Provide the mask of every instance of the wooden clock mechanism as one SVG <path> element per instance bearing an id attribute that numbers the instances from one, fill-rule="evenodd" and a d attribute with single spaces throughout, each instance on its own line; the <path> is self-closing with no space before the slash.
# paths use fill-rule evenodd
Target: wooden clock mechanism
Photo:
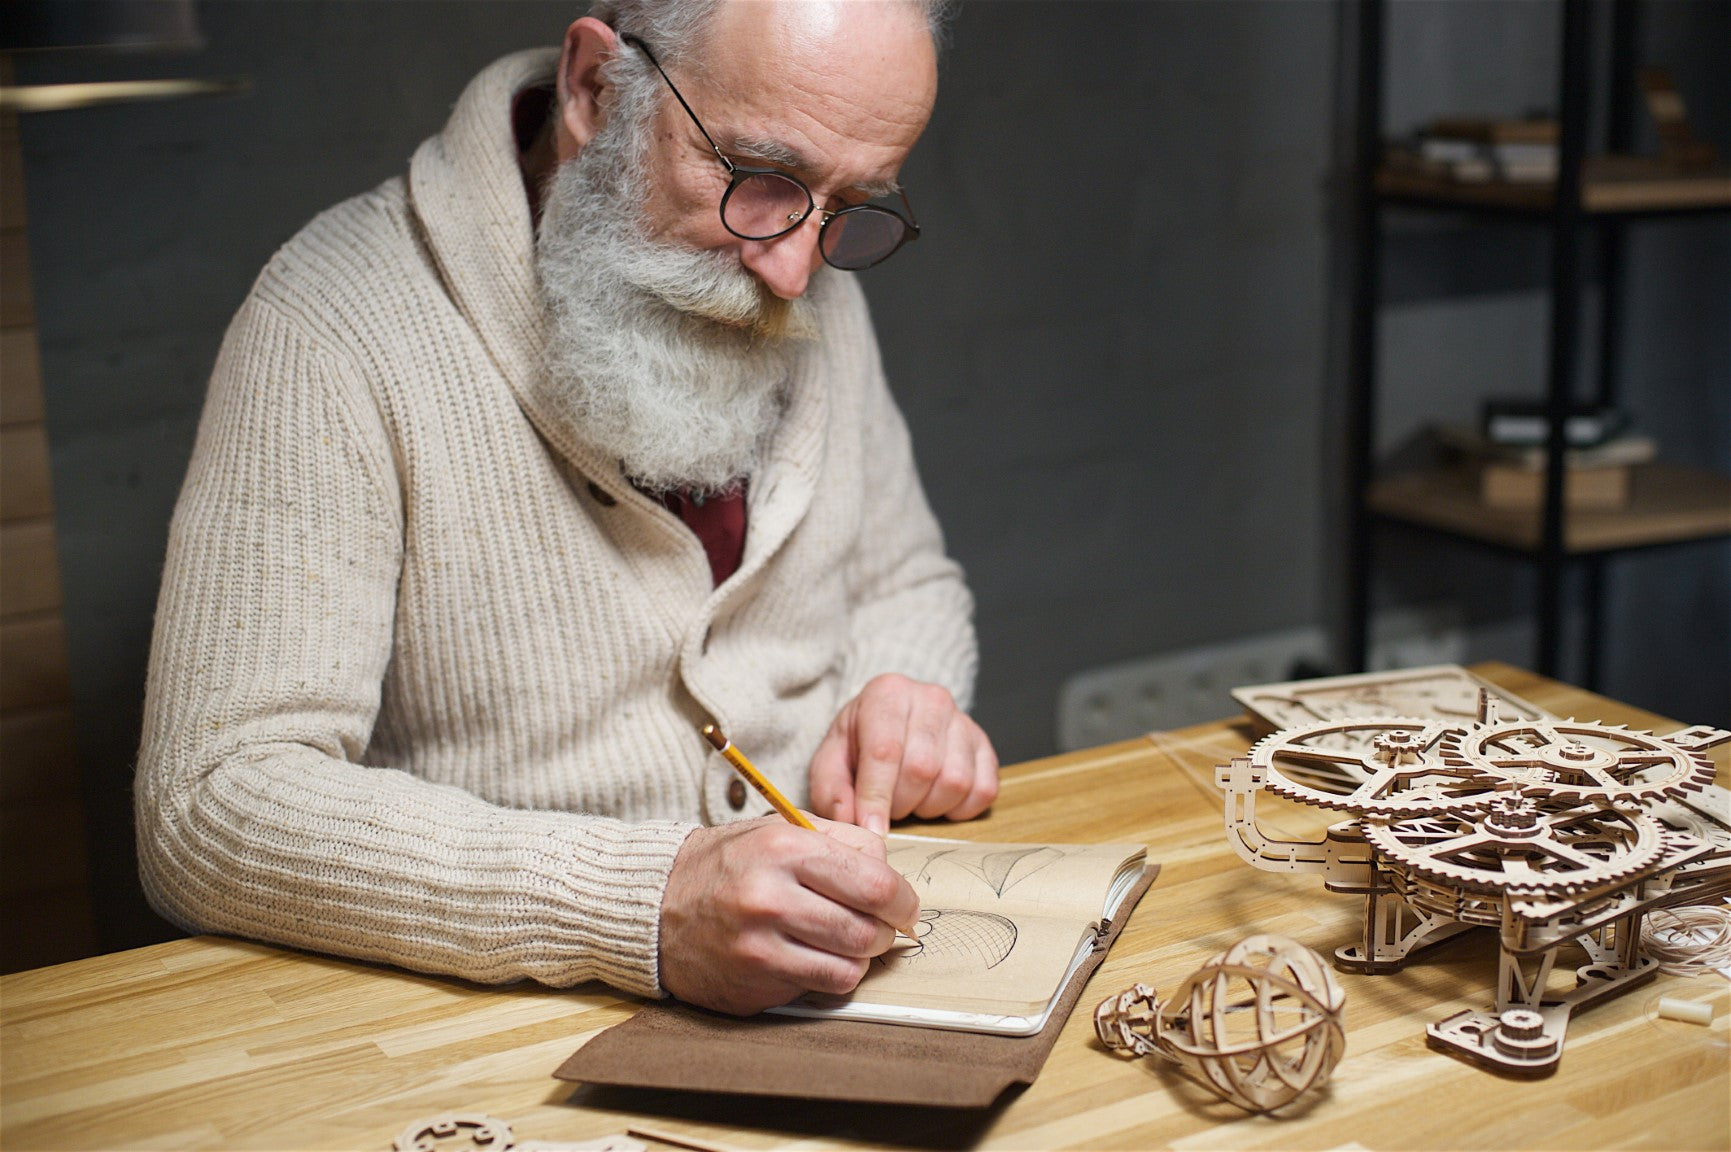
<path id="1" fill-rule="evenodd" d="M 1332 716 L 1276 730 L 1216 773 L 1226 794 L 1225 823 L 1232 845 L 1247 862 L 1267 871 L 1320 874 L 1327 890 L 1364 898 L 1363 939 L 1335 950 L 1336 967 L 1369 974 L 1395 972 L 1429 947 L 1480 925 L 1498 932 L 1500 949 L 1495 1003 L 1488 1011 L 1466 1011 L 1426 1026 L 1432 1046 L 1508 1073 L 1538 1076 L 1555 1071 L 1571 1016 L 1654 977 L 1659 962 L 1641 951 L 1643 919 L 1655 910 L 1713 902 L 1731 891 L 1731 816 L 1704 750 L 1730 739 L 1731 733 L 1700 725 L 1664 736 L 1599 723 L 1553 718 L 1480 685 L 1473 716 Z M 1284 841 L 1268 836 L 1256 820 L 1257 799 L 1265 792 L 1343 816 L 1320 841 Z M 1574 956 L 1585 955 L 1569 989 L 1552 986 L 1559 955 Z"/>

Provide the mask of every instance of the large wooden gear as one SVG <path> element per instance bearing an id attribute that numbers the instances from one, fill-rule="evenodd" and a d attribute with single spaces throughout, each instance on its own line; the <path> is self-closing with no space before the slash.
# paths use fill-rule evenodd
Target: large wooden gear
<path id="1" fill-rule="evenodd" d="M 1701 726 L 1663 738 L 1628 729 L 1573 721 L 1526 721 L 1476 726 L 1460 740 L 1459 763 L 1497 783 L 1513 782 L 1523 794 L 1568 801 L 1629 801 L 1637 803 L 1669 798 L 1713 783 L 1714 765 L 1703 756 L 1698 739 L 1715 731 Z"/>
<path id="2" fill-rule="evenodd" d="M 1700 726 L 1663 736 L 1593 722 L 1537 717 L 1501 720 L 1494 695 L 1481 691 L 1476 717 L 1463 721 L 1395 717 L 1341 718 L 1276 731 L 1216 773 L 1226 794 L 1225 821 L 1234 849 L 1263 870 L 1320 873 L 1327 888 L 1366 899 L 1363 939 L 1335 950 L 1336 966 L 1365 974 L 1396 971 L 1423 949 L 1478 925 L 1499 931 L 1499 983 L 1493 1010 L 1461 1013 L 1426 1027 L 1432 1045 L 1502 1071 L 1539 1076 L 1555 1071 L 1570 1015 L 1653 977 L 1658 963 L 1639 949 L 1643 917 L 1655 909 L 1703 903 L 1731 891 L 1731 796 L 1711 785 L 1714 769 L 1703 750 L 1731 739 L 1731 733 Z M 1256 823 L 1256 798 L 1264 791 L 1348 817 L 1316 842 L 1271 839 Z M 1586 953 L 1568 992 L 1551 988 L 1552 971 L 1564 947 Z"/>

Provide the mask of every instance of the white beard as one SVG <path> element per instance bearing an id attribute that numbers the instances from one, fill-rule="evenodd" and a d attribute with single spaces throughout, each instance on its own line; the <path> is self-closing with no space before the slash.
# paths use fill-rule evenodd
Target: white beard
<path id="1" fill-rule="evenodd" d="M 816 338 L 815 309 L 805 297 L 788 303 L 772 295 L 730 252 L 689 250 L 652 241 L 640 221 L 635 207 L 645 202 L 629 117 L 616 115 L 574 160 L 561 166 L 547 183 L 535 255 L 548 317 L 546 391 L 591 446 L 620 461 L 626 475 L 645 490 L 713 494 L 736 490 L 757 468 L 781 417 L 795 342 Z"/>

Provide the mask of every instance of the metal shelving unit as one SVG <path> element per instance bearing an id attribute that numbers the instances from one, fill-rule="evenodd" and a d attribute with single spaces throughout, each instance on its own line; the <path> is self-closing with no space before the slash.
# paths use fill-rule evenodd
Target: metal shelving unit
<path id="1" fill-rule="evenodd" d="M 1616 404 L 1622 335 L 1620 299 L 1626 230 L 1638 219 L 1731 210 L 1731 177 L 1721 172 L 1683 174 L 1629 157 L 1634 138 L 1636 10 L 1634 0 L 1613 0 L 1607 156 L 1589 157 L 1588 133 L 1593 77 L 1592 13 L 1586 0 L 1563 0 L 1559 109 L 1559 175 L 1554 184 L 1467 184 L 1381 167 L 1385 0 L 1362 0 L 1360 9 L 1354 230 L 1355 248 L 1350 372 L 1347 661 L 1355 670 L 1366 667 L 1376 529 L 1384 521 L 1414 526 L 1510 554 L 1535 565 L 1539 586 L 1535 669 L 1545 675 L 1560 675 L 1565 575 L 1574 567 L 1584 575 L 1585 642 L 1579 679 L 1590 689 L 1599 683 L 1605 559 L 1624 550 L 1670 546 L 1731 535 L 1731 478 L 1653 464 L 1635 472 L 1636 497 L 1628 508 L 1610 512 L 1565 512 L 1564 420 L 1576 390 L 1584 287 L 1580 246 L 1589 236 L 1599 242 L 1603 297 L 1595 400 L 1602 405 Z M 1547 402 L 1548 437 L 1542 508 L 1535 512 L 1486 509 L 1454 475 L 1410 473 L 1378 478 L 1375 471 L 1376 359 L 1383 215 L 1391 210 L 1452 212 L 1530 221 L 1551 234 Z"/>

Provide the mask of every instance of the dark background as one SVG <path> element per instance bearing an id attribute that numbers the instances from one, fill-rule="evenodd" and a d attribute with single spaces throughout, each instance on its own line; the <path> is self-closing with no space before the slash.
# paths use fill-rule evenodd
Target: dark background
<path id="1" fill-rule="evenodd" d="M 1067 675 L 1103 664 L 1296 627 L 1340 628 L 1344 542 L 1345 200 L 1357 6 L 1343 0 L 1171 0 L 1157 4 L 974 0 L 956 20 L 935 119 L 903 175 L 926 232 L 918 247 L 864 276 L 895 390 L 912 427 L 928 492 L 976 592 L 983 661 L 976 713 L 1009 762 L 1053 751 L 1055 695 Z M 225 326 L 270 253 L 320 210 L 400 172 L 476 70 L 505 51 L 555 42 L 582 6 L 565 2 L 248 2 L 202 3 L 200 53 L 19 58 L 20 82 L 190 75 L 251 78 L 251 95 L 25 116 L 21 130 L 68 631 L 102 946 L 142 944 L 168 931 L 143 908 L 132 863 L 129 792 L 150 630 L 169 517 L 189 454 L 206 380 Z M 1484 394 L 1539 395 L 1545 378 L 1548 250 L 1542 228 L 1403 214 L 1389 227 L 1378 444 L 1392 454 L 1435 420 L 1471 421 Z M 1731 471 L 1731 225 L 1718 216 L 1648 222 L 1635 229 L 1627 284 L 1626 401 L 1672 461 Z M 1619 558 L 1611 567 L 1604 692 L 1690 722 L 1731 723 L 1731 547 L 1721 542 Z M 1551 2 L 1408 0 L 1390 6 L 1386 128 L 1399 133 L 1443 114 L 1511 115 L 1554 108 L 1561 7 Z M 1531 664 L 1532 569 L 1432 537 L 1385 533 L 1377 593 L 1385 606 L 1445 604 L 1466 627 L 1470 656 Z M 1731 6 L 1714 0 L 1642 4 L 1641 59 L 1672 68 L 1699 132 L 1731 154 Z"/>

